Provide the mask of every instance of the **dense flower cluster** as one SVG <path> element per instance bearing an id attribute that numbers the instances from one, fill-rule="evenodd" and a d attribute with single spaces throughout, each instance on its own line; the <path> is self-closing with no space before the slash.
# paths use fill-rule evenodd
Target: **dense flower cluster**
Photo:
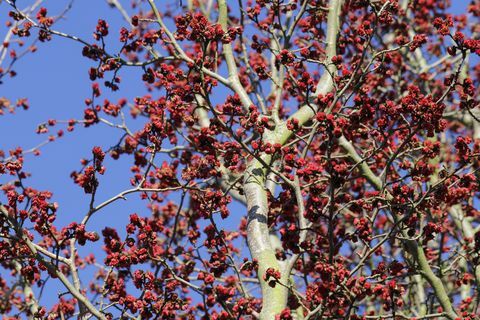
<path id="1" fill-rule="evenodd" d="M 0 297 L 0 312 L 9 320 L 21 316 L 39 319 L 98 318 L 173 319 L 425 319 L 472 320 L 477 319 L 480 278 L 479 184 L 480 170 L 479 32 L 480 2 L 471 0 L 466 14 L 454 14 L 451 6 L 457 2 L 428 0 L 408 1 L 276 1 L 272 0 L 224 1 L 131 1 L 129 8 L 116 1 L 107 1 L 125 20 L 121 26 L 112 18 L 95 20 L 85 39 L 59 30 L 69 9 L 57 15 L 37 5 L 23 11 L 17 1 L 5 0 L 11 7 L 7 21 L 8 35 L 0 48 L 0 80 L 17 75 L 13 67 L 20 58 L 37 50 L 33 44 L 61 37 L 81 44 L 79 58 L 90 64 L 82 79 L 91 84 L 79 119 L 59 120 L 49 118 L 34 129 L 47 140 L 33 149 L 0 150 L 0 269 Z M 40 155 L 39 148 L 80 127 L 93 128 L 103 126 L 110 127 L 109 145 L 95 146 L 71 176 L 86 200 L 69 213 L 54 191 L 36 190 L 30 182 L 28 154 Z M 27 98 L 0 97 L 0 114 L 30 107 Z M 110 205 L 133 199 L 137 206 L 132 214 L 123 204 L 115 207 L 111 225 L 100 225 L 95 215 L 111 215 Z M 45 302 L 41 297 L 54 280 L 65 288 L 53 305 Z M 114 174 L 119 187 L 128 185 L 123 191 L 107 187 Z M 124 84 L 141 83 L 139 90 L 133 87 L 122 97 Z M 127 169 L 124 176 L 115 171 L 116 161 Z"/>

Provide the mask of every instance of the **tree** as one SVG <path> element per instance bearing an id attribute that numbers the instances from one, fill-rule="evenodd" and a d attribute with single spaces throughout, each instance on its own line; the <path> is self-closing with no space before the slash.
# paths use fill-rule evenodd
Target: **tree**
<path id="1" fill-rule="evenodd" d="M 56 24 L 71 8 L 53 16 L 39 0 L 24 9 L 20 1 L 5 0 L 2 6 L 10 6 L 6 38 L 0 50 L 0 80 L 7 81 L 22 58 L 47 45 L 54 36 L 70 39 L 70 44 L 83 49 L 76 59 L 89 59 L 92 96 L 85 100 L 84 118 L 62 123 L 52 119 L 36 128 L 40 134 L 64 124 L 69 132 L 76 127 L 110 126 L 119 143 L 109 148 L 94 146 L 79 170 L 72 173 L 73 182 L 84 190 L 87 209 L 82 219 L 62 226 L 55 221 L 62 204 L 52 202 L 52 192 L 30 188 L 24 165 L 46 143 L 28 150 L 18 149 L 0 153 L 1 196 L 0 201 L 0 294 L 0 309 L 5 318 L 159 319 L 479 319 L 480 286 L 479 161 L 480 146 L 479 91 L 480 71 L 479 0 L 472 0 L 466 13 L 454 15 L 449 1 L 415 0 L 322 0 L 174 1 L 134 0 L 128 5 L 117 0 L 105 1 L 125 18 L 125 27 L 110 26 L 107 19 L 99 19 L 91 40 L 57 30 Z M 123 230 L 101 225 L 101 234 L 93 231 L 92 216 L 132 194 L 144 202 L 136 212 L 118 212 L 131 217 Z M 125 173 L 132 187 L 105 200 L 95 197 L 102 187 L 101 178 L 121 158 L 131 160 L 131 172 Z M 145 85 L 149 93 L 131 100 L 109 101 L 110 92 L 122 92 L 122 75 L 129 67 L 142 72 L 138 92 Z M 54 281 L 65 290 L 51 306 L 40 298 L 44 288 Z M 0 112 L 29 107 L 26 98 L 14 104 L 5 98 L 0 99 Z M 104 254 L 82 256 L 78 249 L 85 246 L 102 249 Z M 95 269 L 95 277 L 83 275 L 84 268 Z"/>

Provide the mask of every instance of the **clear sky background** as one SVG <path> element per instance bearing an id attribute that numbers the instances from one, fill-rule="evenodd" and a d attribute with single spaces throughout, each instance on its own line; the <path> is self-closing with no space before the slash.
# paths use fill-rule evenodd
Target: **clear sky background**
<path id="1" fill-rule="evenodd" d="M 91 96 L 91 83 L 87 72 L 94 62 L 82 57 L 82 44 L 55 36 L 50 43 L 37 43 L 38 51 L 19 60 L 13 69 L 19 74 L 13 78 L 6 77 L 0 87 L 0 97 L 5 97 L 14 102 L 17 98 L 27 97 L 31 107 L 27 112 L 19 109 L 13 114 L 0 115 L 0 149 L 7 151 L 18 146 L 28 149 L 46 140 L 48 135 L 56 133 L 57 129 L 64 129 L 65 133 L 64 137 L 41 148 L 41 156 L 26 155 L 25 170 L 32 173 L 32 177 L 25 181 L 27 185 L 39 190 L 48 190 L 54 193 L 53 201 L 59 202 L 58 218 L 55 224 L 59 229 L 73 221 L 80 222 L 88 210 L 90 195 L 86 195 L 82 188 L 75 185 L 70 177 L 71 172 L 81 168 L 80 159 L 91 158 L 92 146 L 100 146 L 105 150 L 117 143 L 121 135 L 120 131 L 101 124 L 88 128 L 78 125 L 73 132 L 69 133 L 64 125 L 59 125 L 46 135 L 39 135 L 35 133 L 37 126 L 49 119 L 67 120 L 83 118 L 84 99 Z M 111 27 L 112 52 L 118 48 L 118 30 L 126 24 L 117 10 L 111 9 L 103 0 L 77 0 L 64 19 L 55 24 L 54 29 L 76 35 L 93 43 L 92 34 L 99 18 L 106 19 Z M 117 228 L 121 237 L 125 234 L 125 228 L 130 214 L 136 212 L 142 215 L 149 215 L 144 202 L 139 202 L 139 194 L 131 194 L 126 201 L 115 202 L 96 214 L 89 223 L 89 230 L 100 231 L 107 226 Z M 107 170 L 104 176 L 99 176 L 100 187 L 97 193 L 97 204 L 131 187 L 129 180 L 131 176 L 129 169 L 132 164 L 131 157 L 121 157 L 119 161 L 114 161 L 107 155 L 105 163 Z M 135 97 L 146 93 L 141 77 L 143 72 L 137 68 L 123 69 L 121 75 L 123 80 L 120 92 L 113 93 L 109 90 L 102 89 L 103 95 L 98 102 L 102 102 L 105 97 L 115 103 L 120 97 L 126 97 L 130 102 Z M 58 294 L 65 291 L 56 280 L 50 282 L 43 294 L 41 301 L 51 306 L 58 301 Z M 64 0 L 45 0 L 44 5 L 52 16 L 62 12 L 69 2 Z M 99 242 L 82 247 L 79 252 L 83 256 L 91 252 L 98 255 L 97 261 L 102 264 L 104 255 L 100 249 L 103 244 L 102 238 Z M 0 6 L 0 36 L 2 40 L 7 30 L 5 26 L 10 8 L 4 1 Z M 84 284 L 93 276 L 93 267 L 81 272 L 81 278 L 86 280 Z M 21 9 L 29 2 L 20 0 L 16 2 Z M 134 129 L 138 125 L 138 121 L 131 123 Z M 0 201 L 5 201 L 4 197 L 0 195 Z M 0 269 L 3 277 L 5 271 Z"/>
<path id="2" fill-rule="evenodd" d="M 40 190 L 50 190 L 54 192 L 54 200 L 60 203 L 58 219 L 59 226 L 69 222 L 81 220 L 87 209 L 89 196 L 84 194 L 84 190 L 75 185 L 70 177 L 70 172 L 81 169 L 80 158 L 91 158 L 91 150 L 93 146 L 101 146 L 104 150 L 116 144 L 121 135 L 120 131 L 102 124 L 87 128 L 77 125 L 71 134 L 65 130 L 67 126 L 59 124 L 48 133 L 39 135 L 35 133 L 37 126 L 49 119 L 67 120 L 83 118 L 84 100 L 91 96 L 91 83 L 88 76 L 88 69 L 95 64 L 81 55 L 83 45 L 68 39 L 54 37 L 50 43 L 37 43 L 39 50 L 18 61 L 14 68 L 18 73 L 17 77 L 5 79 L 4 84 L 0 85 L 0 97 L 4 96 L 14 101 L 18 98 L 27 97 L 31 107 L 27 112 L 19 109 L 13 114 L 6 114 L 0 118 L 0 148 L 6 151 L 17 146 L 27 149 L 37 145 L 59 129 L 64 129 L 66 136 L 41 148 L 41 156 L 37 157 L 31 155 L 26 157 L 25 169 L 33 174 L 27 184 Z M 93 43 L 92 34 L 99 18 L 107 19 L 111 27 L 111 43 L 118 46 L 118 29 L 126 24 L 118 12 L 109 8 L 104 1 L 94 0 L 77 0 L 65 19 L 55 25 L 54 29 L 76 35 Z M 130 168 L 131 162 L 125 157 L 115 162 L 107 155 L 106 160 L 107 171 L 104 176 L 100 176 L 100 188 L 96 201 L 102 201 L 129 187 Z M 141 77 L 141 69 L 122 69 L 121 75 L 123 79 L 120 92 L 114 93 L 107 89 L 102 89 L 103 95 L 96 101 L 101 104 L 106 97 L 114 103 L 121 97 L 126 97 L 130 102 L 135 97 L 146 93 Z M 133 212 L 134 206 L 128 206 L 129 201 L 109 207 L 94 217 L 93 225 L 106 225 L 123 222 L 128 216 L 124 211 Z M 49 15 L 61 12 L 69 1 L 59 0 L 46 0 L 45 5 L 49 10 Z M 3 2 L 0 6 L 0 21 L 5 21 L 10 7 Z M 138 121 L 129 124 L 138 127 Z M 20 7 L 23 1 L 17 1 Z M 134 194 L 129 198 L 137 198 Z"/>
<path id="3" fill-rule="evenodd" d="M 92 93 L 87 71 L 94 63 L 81 55 L 82 45 L 71 40 L 54 37 L 50 43 L 38 43 L 39 51 L 21 59 L 14 69 L 19 75 L 14 78 L 6 77 L 0 87 L 0 98 L 5 97 L 13 101 L 19 98 L 27 97 L 31 107 L 29 111 L 17 110 L 15 114 L 0 115 L 0 149 L 7 150 L 19 146 L 28 149 L 47 139 L 47 135 L 37 135 L 34 130 L 41 123 L 49 119 L 67 120 L 72 118 L 83 119 L 84 101 Z M 80 169 L 80 159 L 91 156 L 91 148 L 97 145 L 105 149 L 117 143 L 121 132 L 103 125 L 98 125 L 85 129 L 78 125 L 73 133 L 66 132 L 65 137 L 42 148 L 40 157 L 27 156 L 25 163 L 26 170 L 34 175 L 26 181 L 28 185 L 40 190 L 51 190 L 54 194 L 54 200 L 60 204 L 56 226 L 61 227 L 72 221 L 80 221 L 88 210 L 89 198 L 80 187 L 75 185 L 70 177 L 71 171 Z M 99 18 L 106 19 L 110 25 L 111 43 L 118 45 L 118 31 L 121 26 L 128 26 L 117 10 L 109 8 L 105 1 L 97 0 L 76 0 L 66 18 L 55 25 L 54 29 L 79 36 L 93 43 L 92 34 Z M 138 195 L 130 195 L 127 201 L 121 201 L 109 206 L 94 216 L 90 224 L 90 229 L 102 230 L 105 226 L 119 227 L 120 234 L 124 234 L 124 227 L 127 223 L 129 214 L 136 212 L 142 215 L 148 214 L 144 203 L 139 204 Z M 107 155 L 105 175 L 100 177 L 100 187 L 97 197 L 98 203 L 130 187 L 129 181 L 131 160 L 126 157 L 114 162 Z M 121 97 L 125 97 L 131 101 L 134 97 L 143 95 L 146 91 L 142 82 L 140 69 L 124 69 L 121 71 L 122 81 L 120 92 L 116 93 L 103 89 L 104 94 L 100 101 L 106 98 L 115 102 Z M 55 15 L 63 11 L 69 1 L 63 0 L 46 0 L 44 6 L 49 9 L 49 15 Z M 4 2 L 0 1 L 0 40 L 7 31 L 5 24 L 10 7 Z M 41 298 L 50 303 L 57 301 L 57 294 L 62 290 L 58 287 L 53 287 Z M 465 0 L 452 0 L 454 13 L 464 12 L 469 1 Z M 17 0 L 18 7 L 26 6 L 31 1 Z M 245 214 L 244 210 L 234 205 L 233 209 L 239 215 Z M 89 253 L 89 246 L 81 249 L 82 254 Z M 127 8 L 130 1 L 120 0 Z M 165 1 L 157 0 L 160 9 Z M 236 229 L 236 225 L 230 224 L 228 229 Z M 99 253 L 97 244 L 94 253 Z M 58 128 L 66 129 L 61 124 Z"/>

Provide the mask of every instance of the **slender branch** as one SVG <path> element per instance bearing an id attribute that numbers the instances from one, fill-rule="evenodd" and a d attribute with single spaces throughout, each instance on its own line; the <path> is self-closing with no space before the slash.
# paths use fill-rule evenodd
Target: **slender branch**
<path id="1" fill-rule="evenodd" d="M 245 89 L 240 82 L 237 69 L 237 65 L 233 53 L 232 45 L 229 43 L 223 43 L 223 52 L 227 65 L 229 76 L 229 81 L 233 90 L 237 93 L 240 98 L 242 102 L 243 108 L 248 111 L 251 105 L 253 104 Z M 226 0 L 218 0 L 218 12 L 219 10 L 218 22 L 221 26 L 224 32 L 228 32 L 228 11 L 227 4 Z"/>
<path id="2" fill-rule="evenodd" d="M 0 212 L 12 225 L 17 233 L 17 237 L 23 241 L 27 246 L 31 252 L 39 262 L 46 266 L 50 273 L 55 274 L 69 292 L 81 303 L 87 308 L 89 312 L 99 319 L 104 320 L 108 319 L 103 314 L 91 304 L 87 297 L 84 296 L 81 292 L 77 290 L 67 278 L 55 265 L 44 259 L 44 258 L 39 252 L 36 247 L 33 243 L 23 231 L 23 228 L 19 226 L 17 222 L 9 216 L 8 210 L 2 205 L 0 205 Z"/>

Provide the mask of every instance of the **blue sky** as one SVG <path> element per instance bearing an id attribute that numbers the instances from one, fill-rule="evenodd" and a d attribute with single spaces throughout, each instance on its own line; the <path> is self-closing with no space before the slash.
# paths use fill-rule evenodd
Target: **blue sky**
<path id="1" fill-rule="evenodd" d="M 91 95 L 91 90 L 88 70 L 93 64 L 82 56 L 82 46 L 70 40 L 55 37 L 52 41 L 46 44 L 38 43 L 39 50 L 34 54 L 26 56 L 16 64 L 14 70 L 18 73 L 17 77 L 4 79 L 4 84 L 0 85 L 0 97 L 4 96 L 13 101 L 27 96 L 31 107 L 28 111 L 17 110 L 14 114 L 7 114 L 0 117 L 1 149 L 6 151 L 17 146 L 27 149 L 37 145 L 46 139 L 48 135 L 39 135 L 34 132 L 39 124 L 49 119 L 67 120 L 72 118 L 83 119 L 84 99 Z M 89 198 L 82 189 L 75 185 L 70 177 L 70 173 L 81 168 L 80 158 L 91 157 L 91 148 L 97 145 L 105 149 L 116 144 L 120 136 L 120 131 L 101 125 L 85 129 L 78 125 L 72 133 L 65 132 L 65 136 L 41 149 L 42 155 L 38 157 L 26 156 L 25 169 L 33 174 L 26 184 L 40 190 L 51 190 L 54 194 L 54 200 L 60 205 L 56 226 L 62 227 L 73 221 L 79 222 L 88 210 Z M 110 9 L 104 1 L 92 0 L 74 1 L 74 6 L 65 19 L 54 26 L 58 30 L 77 35 L 93 43 L 92 35 L 99 17 L 107 18 L 112 27 L 112 42 L 117 42 L 118 29 L 125 24 L 117 10 Z M 119 228 L 120 234 L 124 234 L 124 228 L 131 213 L 148 214 L 144 204 L 137 201 L 139 195 L 129 195 L 128 200 L 115 203 L 96 214 L 91 220 L 89 229 L 99 231 L 106 226 Z M 107 156 L 105 175 L 100 177 L 100 188 L 96 198 L 99 203 L 130 187 L 129 181 L 131 161 L 126 157 L 114 162 Z M 124 82 L 120 93 L 105 92 L 105 97 L 115 102 L 121 96 L 131 99 L 146 92 L 141 81 L 141 70 L 127 69 L 122 72 Z M 52 283 L 43 294 L 42 301 L 50 305 L 56 302 L 58 293 L 63 292 L 63 288 Z M 51 15 L 62 11 L 69 1 L 44 1 Z M 83 256 L 93 250 L 97 254 L 102 243 L 100 240 L 95 246 L 85 246 L 79 250 Z M 5 21 L 10 8 L 3 2 L 0 6 L 0 21 Z M 89 279 L 92 274 L 90 269 L 82 278 Z M 0 34 L 2 38 L 6 30 L 3 22 Z M 24 1 L 17 1 L 20 7 Z M 98 262 L 103 263 L 100 256 Z M 59 125 L 58 129 L 66 127 Z M 56 128 L 50 132 L 56 133 Z"/>
<path id="2" fill-rule="evenodd" d="M 34 54 L 25 57 L 14 66 L 19 76 L 7 80 L 0 88 L 0 96 L 5 96 L 13 100 L 27 96 L 31 107 L 27 112 L 19 110 L 12 115 L 8 114 L 0 118 L 1 123 L 0 132 L 3 137 L 0 148 L 6 150 L 16 146 L 21 146 L 25 149 L 35 146 L 46 139 L 48 135 L 39 135 L 34 132 L 39 124 L 49 119 L 67 120 L 74 118 L 83 119 L 84 100 L 91 95 L 90 81 L 88 77 L 88 70 L 93 64 L 81 55 L 82 45 L 67 39 L 55 37 L 52 41 L 46 44 L 38 43 L 39 50 Z M 56 201 L 60 202 L 59 224 L 82 218 L 89 202 L 82 189 L 74 185 L 70 176 L 71 171 L 80 169 L 80 158 L 90 157 L 92 147 L 98 145 L 105 149 L 117 143 L 121 133 L 103 125 L 94 126 L 86 129 L 79 125 L 71 134 L 66 131 L 64 137 L 42 148 L 40 157 L 28 156 L 26 162 L 26 170 L 34 174 L 28 182 L 37 189 L 53 190 Z M 55 25 L 55 29 L 74 34 L 93 42 L 92 33 L 99 17 L 107 17 L 112 27 L 113 36 L 116 41 L 119 27 L 125 24 L 118 12 L 109 8 L 103 1 L 85 0 L 75 2 L 73 8 L 64 20 Z M 113 195 L 129 187 L 128 179 L 130 162 L 125 160 L 112 161 L 107 157 L 107 171 L 101 179 L 101 189 L 97 199 L 100 200 Z M 105 97 L 114 102 L 120 97 L 131 99 L 146 92 L 141 81 L 141 70 L 133 69 L 126 69 L 121 72 L 124 81 L 120 93 L 113 93 L 108 90 L 101 90 L 106 94 L 97 101 L 102 102 Z M 104 224 L 112 221 L 110 213 L 119 216 L 114 205 L 100 214 L 95 224 Z M 52 14 L 62 11 L 68 1 L 46 1 L 45 5 Z M 3 3 L 0 7 L 0 16 L 5 17 L 9 8 Z M 54 134 L 60 128 L 65 129 L 65 125 L 59 125 L 50 132 Z M 126 209 L 124 202 L 120 208 Z"/>
<path id="3" fill-rule="evenodd" d="M 19 109 L 13 114 L 7 114 L 0 117 L 0 133 L 3 138 L 0 144 L 0 149 L 7 151 L 18 146 L 28 149 L 41 143 L 51 134 L 55 134 L 58 128 L 66 129 L 64 125 L 59 125 L 46 134 L 39 135 L 34 132 L 38 125 L 50 119 L 66 120 L 83 118 L 84 100 L 91 96 L 91 83 L 87 72 L 95 63 L 82 56 L 82 45 L 67 39 L 55 37 L 48 44 L 37 43 L 39 50 L 35 53 L 22 58 L 15 66 L 14 70 L 18 73 L 17 77 L 4 79 L 4 84 L 0 85 L 0 97 L 4 96 L 13 101 L 19 98 L 28 97 L 30 109 L 25 111 Z M 65 136 L 41 148 L 41 156 L 37 157 L 30 155 L 26 157 L 25 169 L 33 175 L 26 181 L 27 185 L 40 190 L 48 190 L 54 192 L 53 200 L 59 203 L 58 215 L 55 225 L 60 228 L 73 221 L 79 222 L 88 210 L 90 198 L 81 188 L 75 185 L 70 177 L 70 173 L 81 168 L 80 159 L 91 157 L 92 146 L 100 146 L 105 150 L 117 143 L 121 135 L 119 131 L 101 124 L 88 128 L 83 128 L 79 124 L 71 134 L 65 130 Z M 118 29 L 127 25 L 117 10 L 109 8 L 104 1 L 92 0 L 77 0 L 65 19 L 55 24 L 54 29 L 77 36 L 93 43 L 92 34 L 100 17 L 107 20 L 110 26 L 110 36 L 106 39 L 111 53 L 118 49 Z M 128 201 L 119 200 L 96 213 L 90 221 L 86 229 L 100 232 L 106 226 L 117 228 L 121 237 L 125 234 L 125 228 L 130 214 L 137 213 L 142 216 L 149 216 L 150 212 L 146 208 L 146 203 L 139 200 L 138 193 L 127 196 Z M 133 163 L 130 157 L 122 157 L 115 162 L 107 155 L 105 163 L 107 170 L 103 176 L 99 176 L 100 184 L 96 197 L 96 205 L 124 190 L 131 188 L 129 180 L 132 176 L 129 169 Z M 124 96 L 131 102 L 134 97 L 141 96 L 147 92 L 141 79 L 143 72 L 138 68 L 124 68 L 121 72 L 122 81 L 120 91 L 115 93 L 107 89 L 102 88 L 103 95 L 99 99 L 100 104 L 106 98 L 114 102 Z M 41 301 L 50 306 L 58 300 L 58 294 L 65 291 L 61 284 L 51 281 L 44 291 Z M 99 242 L 78 249 L 82 257 L 92 252 L 97 255 L 97 261 L 102 264 L 104 255 L 100 248 L 103 244 L 102 238 Z M 47 0 L 44 5 L 49 11 L 49 15 L 62 12 L 69 2 L 64 0 Z M 234 205 L 231 211 L 237 214 L 227 221 L 227 229 L 237 229 L 238 220 L 245 212 L 243 207 Z M 84 286 L 93 275 L 94 267 L 80 272 L 81 278 L 85 280 Z M 0 6 L 0 17 L 6 17 L 11 8 L 3 2 Z M 139 126 L 139 120 L 128 123 L 134 128 Z M 155 159 L 162 161 L 162 155 L 158 155 Z M 169 196 L 173 199 L 177 199 L 179 194 Z M 6 31 L 3 26 L 0 36 Z M 124 1 L 124 5 L 128 8 L 128 1 Z M 22 7 L 20 0 L 17 4 Z"/>

